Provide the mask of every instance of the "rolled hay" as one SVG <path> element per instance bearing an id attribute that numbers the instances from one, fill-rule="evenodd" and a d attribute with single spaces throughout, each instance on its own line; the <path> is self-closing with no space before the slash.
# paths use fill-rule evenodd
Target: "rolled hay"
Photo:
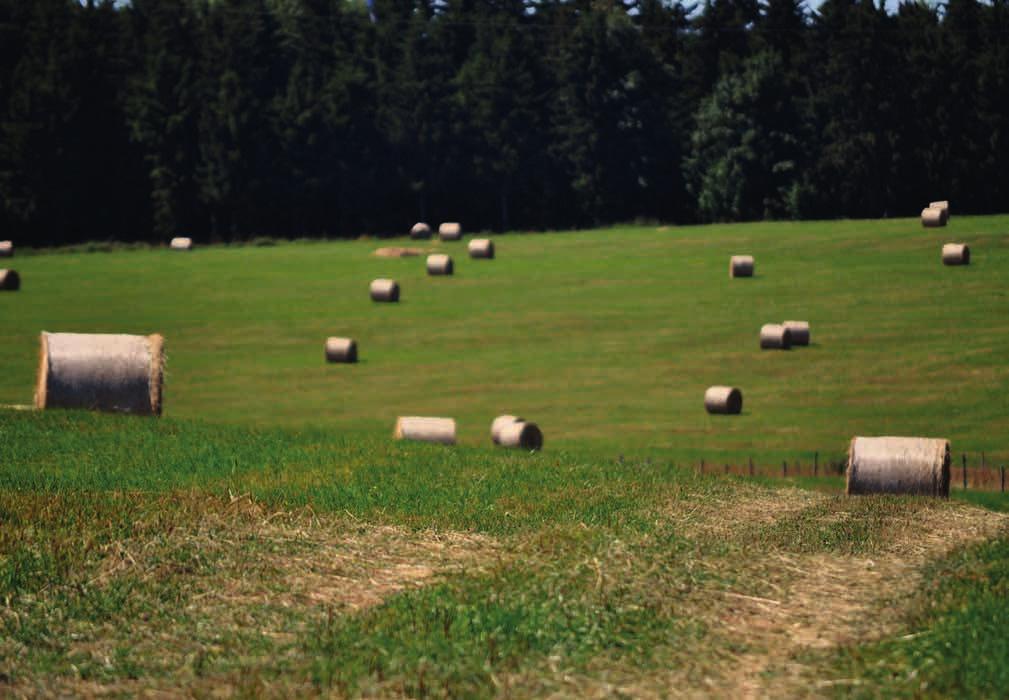
<path id="1" fill-rule="evenodd" d="M 707 389 L 705 393 L 704 400 L 705 408 L 709 414 L 740 414 L 743 400 L 741 391 L 737 388 L 725 386 L 712 386 Z"/>
<path id="2" fill-rule="evenodd" d="M 795 346 L 808 346 L 810 343 L 810 324 L 805 321 L 784 321 L 782 325 L 788 330 L 790 334 L 791 344 Z"/>
<path id="3" fill-rule="evenodd" d="M 35 395 L 35 406 L 40 409 L 55 408 L 85 409 L 159 416 L 161 412 L 164 358 L 162 336 L 158 334 L 148 335 L 54 333 L 42 332 L 40 338 L 40 359 Z"/>
<path id="4" fill-rule="evenodd" d="M 494 419 L 491 426 L 491 432 L 492 442 L 495 444 L 500 444 L 500 438 L 501 432 L 505 426 L 518 422 L 524 422 L 523 418 L 512 415 L 501 415 Z"/>
<path id="5" fill-rule="evenodd" d="M 421 255 L 424 251 L 423 249 L 410 247 L 380 247 L 373 252 L 373 256 L 387 258 L 396 258 L 413 257 Z"/>
<path id="6" fill-rule="evenodd" d="M 474 259 L 493 259 L 495 256 L 495 249 L 493 241 L 489 239 L 474 239 L 469 242 L 468 247 L 469 256 Z"/>
<path id="7" fill-rule="evenodd" d="M 943 245 L 942 252 L 942 261 L 944 265 L 952 266 L 955 265 L 970 265 L 970 250 L 968 244 L 956 243 L 948 243 Z"/>
<path id="8" fill-rule="evenodd" d="M 443 254 L 432 254 L 427 257 L 426 264 L 427 273 L 432 276 L 443 275 L 453 275 L 453 262 L 450 256 Z"/>
<path id="9" fill-rule="evenodd" d="M 921 222 L 923 227 L 941 227 L 946 225 L 947 222 L 943 209 L 929 207 L 922 210 L 921 217 Z"/>
<path id="10" fill-rule="evenodd" d="M 421 222 L 417 222 L 412 227 L 410 231 L 410 239 L 429 239 L 431 236 L 431 228 L 427 223 Z"/>
<path id="11" fill-rule="evenodd" d="M 439 225 L 439 238 L 443 241 L 454 241 L 461 240 L 462 236 L 462 230 L 461 225 L 457 222 L 446 222 Z"/>
<path id="12" fill-rule="evenodd" d="M 327 362 L 334 363 L 356 363 L 358 358 L 357 351 L 357 344 L 355 340 L 348 338 L 334 337 L 330 337 L 326 340 L 325 347 L 325 354 Z"/>
<path id="13" fill-rule="evenodd" d="M 20 289 L 20 277 L 17 271 L 12 269 L 0 269 L 0 290 L 5 291 L 16 291 Z"/>
<path id="14" fill-rule="evenodd" d="M 760 331 L 760 349 L 778 349 L 787 350 L 791 348 L 792 342 L 791 332 L 783 324 L 765 324 Z"/>
<path id="15" fill-rule="evenodd" d="M 542 433 L 536 424 L 528 421 L 516 421 L 504 424 L 499 432 L 499 445 L 508 448 L 516 448 L 528 451 L 538 451 L 542 449 L 543 443 L 543 437 Z"/>
<path id="16" fill-rule="evenodd" d="M 8 240 L 0 241 L 0 257 L 13 257 L 14 251 L 12 241 Z"/>
<path id="17" fill-rule="evenodd" d="M 754 273 L 755 263 L 753 256 L 747 255 L 735 255 L 730 257 L 730 278 L 745 277 L 752 277 Z"/>
<path id="18" fill-rule="evenodd" d="M 453 445 L 456 440 L 456 425 L 455 420 L 450 418 L 430 417 L 402 416 L 397 419 L 394 436 L 397 440 L 410 440 L 432 442 Z"/>
<path id="19" fill-rule="evenodd" d="M 400 290 L 398 283 L 395 280 L 379 278 L 372 281 L 370 285 L 370 295 L 372 300 L 378 302 L 399 302 Z"/>
<path id="20" fill-rule="evenodd" d="M 193 242 L 191 238 L 187 237 L 176 237 L 171 239 L 170 244 L 170 248 L 174 250 L 182 250 L 187 251 L 193 249 Z"/>
<path id="21" fill-rule="evenodd" d="M 929 203 L 929 208 L 937 208 L 942 210 L 944 214 L 944 220 L 948 222 L 950 215 L 949 200 L 943 200 Z"/>
<path id="22" fill-rule="evenodd" d="M 948 498 L 950 479 L 950 444 L 944 439 L 905 437 L 855 437 L 851 442 L 849 451 L 846 482 L 847 495 L 870 494 L 898 494 L 921 495 Z"/>

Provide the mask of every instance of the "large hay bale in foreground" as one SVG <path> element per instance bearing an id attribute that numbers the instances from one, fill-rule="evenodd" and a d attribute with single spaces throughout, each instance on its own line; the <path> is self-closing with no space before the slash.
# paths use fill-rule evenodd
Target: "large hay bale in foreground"
<path id="1" fill-rule="evenodd" d="M 921 222 L 923 227 L 941 227 L 946 225 L 947 221 L 943 210 L 938 208 L 929 207 L 922 210 L 921 217 Z"/>
<path id="2" fill-rule="evenodd" d="M 808 346 L 810 343 L 810 324 L 805 321 L 784 321 L 782 325 L 789 331 L 792 346 Z"/>
<path id="3" fill-rule="evenodd" d="M 749 255 L 735 255 L 730 257 L 730 278 L 745 277 L 751 277 L 754 275 L 755 265 L 754 257 Z"/>
<path id="4" fill-rule="evenodd" d="M 456 423 L 452 418 L 404 416 L 397 419 L 394 437 L 398 439 L 442 443 L 452 445 L 456 440 Z"/>
<path id="5" fill-rule="evenodd" d="M 358 358 L 357 345 L 355 340 L 349 338 L 335 337 L 330 337 L 326 340 L 325 347 L 325 354 L 327 362 L 334 363 L 356 363 Z"/>
<path id="6" fill-rule="evenodd" d="M 431 236 L 431 228 L 427 223 L 421 222 L 416 222 L 410 230 L 410 239 L 429 239 Z"/>
<path id="7" fill-rule="evenodd" d="M 395 280 L 379 278 L 372 281 L 370 285 L 370 296 L 373 301 L 380 302 L 399 302 L 400 290 L 398 283 Z"/>
<path id="8" fill-rule="evenodd" d="M 791 333 L 788 328 L 781 324 L 765 324 L 760 331 L 760 349 L 776 349 L 787 350 L 791 348 L 792 344 Z"/>
<path id="9" fill-rule="evenodd" d="M 737 388 L 725 386 L 712 386 L 707 389 L 705 393 L 704 400 L 705 408 L 709 414 L 737 414 L 741 413 L 743 399 L 741 391 Z"/>
<path id="10" fill-rule="evenodd" d="M 164 357 L 162 335 L 149 335 L 54 333 L 42 332 L 40 338 L 40 358 L 35 396 L 35 406 L 40 409 L 53 408 L 87 409 L 157 416 L 161 414 Z"/>
<path id="11" fill-rule="evenodd" d="M 472 239 L 468 245 L 468 252 L 470 257 L 474 259 L 494 259 L 495 255 L 495 247 L 493 242 L 489 239 Z"/>
<path id="12" fill-rule="evenodd" d="M 503 425 L 499 431 L 498 442 L 501 447 L 522 449 L 529 451 L 537 451 L 542 449 L 543 443 L 543 437 L 542 433 L 536 424 L 528 421 L 516 421 Z"/>
<path id="13" fill-rule="evenodd" d="M 518 422 L 524 422 L 524 419 L 520 417 L 512 415 L 501 415 L 494 419 L 491 426 L 491 432 L 492 442 L 495 444 L 500 444 L 500 436 L 501 432 L 505 426 Z"/>
<path id="14" fill-rule="evenodd" d="M 847 469 L 846 493 L 850 495 L 863 494 L 898 494 L 921 495 L 948 498 L 950 478 L 950 443 L 944 439 L 905 437 L 855 437 L 850 445 Z"/>
<path id="15" fill-rule="evenodd" d="M 461 240 L 462 236 L 462 230 L 461 225 L 457 222 L 446 222 L 439 225 L 439 238 L 443 241 L 454 241 Z"/>
<path id="16" fill-rule="evenodd" d="M 187 237 L 176 237 L 171 239 L 170 244 L 170 249 L 177 250 L 187 251 L 193 249 L 193 242 L 191 238 Z"/>
<path id="17" fill-rule="evenodd" d="M 20 277 L 17 271 L 12 269 L 0 269 L 0 290 L 5 291 L 16 291 L 20 289 Z"/>
<path id="18" fill-rule="evenodd" d="M 0 257 L 13 257 L 14 253 L 14 248 L 12 242 L 9 240 L 0 241 Z"/>
<path id="19" fill-rule="evenodd" d="M 434 276 L 453 275 L 453 262 L 450 256 L 443 254 L 432 254 L 427 257 L 426 264 L 427 274 Z"/>
<path id="20" fill-rule="evenodd" d="M 950 215 L 950 209 L 948 200 L 943 200 L 929 203 L 929 208 L 935 208 L 939 209 L 943 211 L 943 216 L 944 220 L 948 222 Z"/>
<path id="21" fill-rule="evenodd" d="M 944 265 L 952 266 L 959 265 L 970 265 L 970 250 L 968 244 L 956 243 L 946 243 L 942 249 L 942 261 Z"/>

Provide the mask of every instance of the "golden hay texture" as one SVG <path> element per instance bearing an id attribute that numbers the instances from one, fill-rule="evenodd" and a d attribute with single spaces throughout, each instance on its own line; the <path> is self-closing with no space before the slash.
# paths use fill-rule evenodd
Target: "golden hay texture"
<path id="1" fill-rule="evenodd" d="M 0 257 L 13 257 L 14 253 L 14 249 L 13 244 L 10 240 L 4 240 L 0 242 Z"/>
<path id="2" fill-rule="evenodd" d="M 966 265 L 970 265 L 970 250 L 968 244 L 956 243 L 946 243 L 942 249 L 942 260 L 943 264 L 949 266 Z"/>
<path id="3" fill-rule="evenodd" d="M 526 421 L 516 421 L 502 425 L 498 435 L 498 444 L 503 447 L 520 449 L 528 451 L 537 451 L 542 449 L 543 443 L 543 437 L 542 433 L 536 424 Z"/>
<path id="4" fill-rule="evenodd" d="M 495 256 L 495 247 L 493 242 L 489 239 L 474 239 L 469 242 L 468 247 L 469 256 L 474 259 L 493 259 Z"/>
<path id="5" fill-rule="evenodd" d="M 418 256 L 425 252 L 423 249 L 410 247 L 382 247 L 377 249 L 373 252 L 373 256 L 387 258 L 401 258 Z"/>
<path id="6" fill-rule="evenodd" d="M 741 413 L 743 399 L 741 391 L 737 388 L 725 386 L 712 386 L 707 389 L 705 393 L 704 400 L 705 407 L 708 413 L 713 414 L 737 414 Z"/>
<path id="7" fill-rule="evenodd" d="M 327 362 L 334 363 L 356 363 L 358 358 L 357 344 L 355 340 L 349 338 L 335 337 L 331 337 L 326 340 L 325 347 L 325 354 Z"/>
<path id="8" fill-rule="evenodd" d="M 182 250 L 184 251 L 193 249 L 193 242 L 191 238 L 187 237 L 176 237 L 171 239 L 170 244 L 170 248 L 174 250 Z"/>
<path id="9" fill-rule="evenodd" d="M 754 257 L 749 255 L 735 255 L 730 257 L 730 278 L 745 277 L 751 277 L 754 275 L 755 267 Z"/>
<path id="10" fill-rule="evenodd" d="M 439 238 L 443 241 L 454 241 L 461 240 L 462 236 L 462 230 L 461 225 L 457 222 L 446 222 L 439 225 Z"/>
<path id="11" fill-rule="evenodd" d="M 779 349 L 786 350 L 790 349 L 792 344 L 791 333 L 784 325 L 778 324 L 765 324 L 760 331 L 760 345 L 761 349 Z"/>
<path id="12" fill-rule="evenodd" d="M 936 208 L 942 210 L 944 214 L 944 220 L 948 222 L 950 215 L 950 208 L 948 200 L 943 200 L 929 203 L 929 208 Z"/>
<path id="13" fill-rule="evenodd" d="M 922 210 L 921 217 L 921 222 L 923 227 L 940 227 L 945 226 L 947 222 L 943 209 L 929 207 Z"/>
<path id="14" fill-rule="evenodd" d="M 400 290 L 398 283 L 393 280 L 380 278 L 372 281 L 370 285 L 370 295 L 372 300 L 378 302 L 399 302 Z"/>
<path id="15" fill-rule="evenodd" d="M 452 445 L 456 440 L 456 424 L 454 419 L 437 417 L 402 416 L 397 419 L 394 435 L 396 439 L 430 442 Z"/>
<path id="16" fill-rule="evenodd" d="M 431 228 L 427 223 L 419 222 L 414 224 L 410 231 L 410 238 L 415 239 L 427 239 L 431 237 Z"/>
<path id="17" fill-rule="evenodd" d="M 503 428 L 506 426 L 516 422 L 524 422 L 523 418 L 512 415 L 501 415 L 494 419 L 491 426 L 491 432 L 492 442 L 495 444 L 500 444 L 500 434 Z"/>
<path id="18" fill-rule="evenodd" d="M 950 445 L 946 439 L 903 437 L 855 437 L 850 445 L 847 469 L 846 493 L 850 495 L 887 493 L 892 494 L 909 494 L 948 498 L 950 478 Z"/>
<path id="19" fill-rule="evenodd" d="M 439 276 L 453 275 L 454 268 L 452 258 L 444 254 L 432 254 L 427 257 L 426 263 L 426 267 L 428 275 Z"/>

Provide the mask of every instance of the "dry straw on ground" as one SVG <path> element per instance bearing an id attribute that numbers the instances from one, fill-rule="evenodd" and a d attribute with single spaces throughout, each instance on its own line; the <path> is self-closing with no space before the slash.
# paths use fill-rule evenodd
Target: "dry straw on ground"
<path id="1" fill-rule="evenodd" d="M 456 440 L 456 424 L 454 419 L 437 417 L 400 416 L 397 420 L 394 435 L 396 439 L 412 440 L 453 445 Z"/>
<path id="2" fill-rule="evenodd" d="M 431 228 L 427 223 L 419 222 L 414 224 L 410 231 L 410 237 L 413 239 L 427 239 L 431 237 Z"/>
<path id="3" fill-rule="evenodd" d="M 970 265 L 970 250 L 968 244 L 956 243 L 946 243 L 942 249 L 942 260 L 943 264 L 949 266 L 966 265 Z"/>
<path id="4" fill-rule="evenodd" d="M 425 252 L 423 249 L 410 247 L 382 247 L 374 250 L 373 255 L 377 257 L 390 258 L 398 258 L 418 256 Z"/>
<path id="5" fill-rule="evenodd" d="M 325 354 L 327 362 L 334 363 L 353 363 L 357 362 L 358 357 L 356 341 L 350 338 L 330 337 L 325 344 Z"/>
<path id="6" fill-rule="evenodd" d="M 427 257 L 426 263 L 426 267 L 428 275 L 439 276 L 453 275 L 454 270 L 452 258 L 444 254 L 432 254 Z"/>
<path id="7" fill-rule="evenodd" d="M 10 269 L 0 269 L 0 290 L 5 291 L 16 291 L 20 289 L 20 277 L 16 270 Z"/>
<path id="8" fill-rule="evenodd" d="M 797 346 L 808 346 L 810 343 L 810 324 L 805 321 L 791 321 L 785 320 L 782 325 L 789 330 L 792 345 Z"/>
<path id="9" fill-rule="evenodd" d="M 191 250 L 193 247 L 193 242 L 191 238 L 187 237 L 176 237 L 171 239 L 170 244 L 170 248 L 174 250 Z"/>
<path id="10" fill-rule="evenodd" d="M 399 302 L 400 290 L 398 283 L 393 280 L 380 278 L 372 281 L 370 285 L 370 295 L 372 300 L 378 302 Z"/>
<path id="11" fill-rule="evenodd" d="M 883 493 L 924 495 L 945 498 L 949 496 L 950 471 L 950 443 L 944 439 L 901 437 L 855 437 L 850 444 L 847 472 L 846 492 L 850 495 Z"/>
<path id="12" fill-rule="evenodd" d="M 499 430 L 497 443 L 502 447 L 523 449 L 529 451 L 537 451 L 542 449 L 543 443 L 543 437 L 542 433 L 536 424 L 522 420 L 503 424 Z"/>
<path id="13" fill-rule="evenodd" d="M 945 226 L 947 222 L 945 215 L 944 210 L 937 208 L 929 207 L 922 210 L 921 215 L 921 222 L 923 227 L 940 227 Z"/>
<path id="14" fill-rule="evenodd" d="M 42 332 L 40 338 L 40 358 L 35 397 L 36 408 L 66 408 L 98 410 L 160 416 L 162 408 L 162 389 L 164 360 L 162 335 L 148 335 L 54 333 Z"/>
<path id="15" fill-rule="evenodd" d="M 469 256 L 474 259 L 493 259 L 495 256 L 495 247 L 493 242 L 489 239 L 474 239 L 469 242 L 468 247 Z"/>
<path id="16" fill-rule="evenodd" d="M 747 255 L 735 255 L 730 257 L 730 278 L 745 277 L 753 277 L 755 269 L 755 262 L 753 256 Z"/>
<path id="17" fill-rule="evenodd" d="M 13 257 L 14 253 L 14 248 L 12 242 L 9 240 L 0 241 L 0 257 Z"/>
<path id="18" fill-rule="evenodd" d="M 462 236 L 462 230 L 461 225 L 457 222 L 446 222 L 439 225 L 439 238 L 443 241 L 454 241 L 461 240 Z"/>
<path id="19" fill-rule="evenodd" d="M 741 391 L 737 388 L 725 386 L 712 386 L 707 389 L 705 393 L 704 400 L 705 407 L 708 413 L 713 414 L 737 414 L 741 413 L 743 399 Z"/>
<path id="20" fill-rule="evenodd" d="M 787 350 L 791 348 L 792 343 L 791 332 L 784 325 L 778 324 L 765 324 L 760 331 L 760 345 L 761 349 L 778 349 Z"/>

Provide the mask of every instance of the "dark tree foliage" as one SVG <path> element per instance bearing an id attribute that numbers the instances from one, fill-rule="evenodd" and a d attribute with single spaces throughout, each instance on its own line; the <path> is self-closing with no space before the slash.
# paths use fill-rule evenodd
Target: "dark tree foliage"
<path id="1" fill-rule="evenodd" d="M 225 241 L 256 236 L 353 236 L 365 233 L 404 233 L 414 221 L 460 220 L 468 230 L 571 227 L 647 218 L 675 221 L 909 215 L 934 198 L 949 198 L 960 212 L 1004 211 L 1009 189 L 1003 166 L 1009 159 L 1009 0 L 952 0 L 937 5 L 906 1 L 891 15 L 873 0 L 827 0 L 814 11 L 800 0 L 213 0 L 0 0 L 0 236 L 27 246 L 94 240 L 164 240 L 176 234 Z"/>

